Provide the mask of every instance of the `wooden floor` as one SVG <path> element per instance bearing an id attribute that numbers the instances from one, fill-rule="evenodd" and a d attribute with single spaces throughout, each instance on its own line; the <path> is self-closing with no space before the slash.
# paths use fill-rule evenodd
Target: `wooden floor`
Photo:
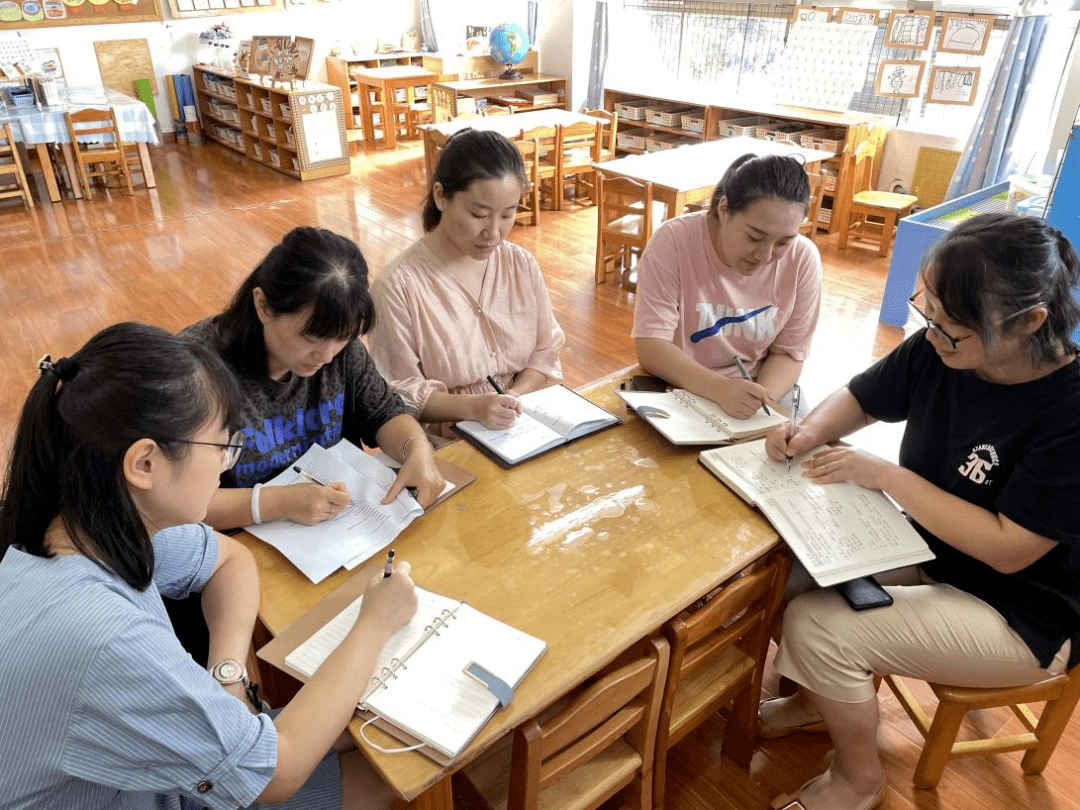
<path id="1" fill-rule="evenodd" d="M 39 181 L 37 199 L 46 201 L 30 212 L 13 200 L 0 203 L 0 439 L 5 457 L 19 407 L 36 373 L 35 361 L 46 352 L 58 357 L 74 351 L 99 328 L 120 320 L 141 320 L 176 330 L 219 309 L 240 281 L 286 230 L 301 224 L 326 227 L 358 241 L 375 275 L 386 263 L 420 235 L 419 208 L 424 189 L 421 147 L 413 142 L 393 152 L 364 152 L 361 144 L 353 144 L 352 175 L 302 183 L 252 163 L 220 146 L 173 144 L 151 151 L 159 188 L 96 195 L 96 200 L 49 204 Z M 557 317 L 569 337 L 563 360 L 566 382 L 574 387 L 635 362 L 630 330 L 634 296 L 612 284 L 592 284 L 596 210 L 571 204 L 563 213 L 543 212 L 540 227 L 516 227 L 509 237 L 533 252 L 546 276 Z M 891 791 L 888 807 L 897 809 L 1080 808 L 1080 735 L 1074 722 L 1043 777 L 1022 777 L 1016 754 L 959 761 L 949 766 L 938 790 L 914 791 L 909 780 L 919 752 L 917 733 L 893 698 L 883 698 L 880 743 Z M 761 744 L 747 772 L 719 755 L 723 721 L 718 717 L 687 738 L 671 753 L 667 807 L 671 810 L 757 809 L 824 769 L 829 746 L 827 735 L 802 734 Z M 835 236 L 818 239 L 825 263 L 825 294 L 821 320 L 803 379 L 806 396 L 816 402 L 903 339 L 903 331 L 878 324 L 877 311 L 888 265 L 870 249 L 837 250 Z M 876 425 L 867 444 L 888 455 L 896 442 L 896 429 Z M 1019 728 L 1008 713 L 983 712 L 977 719 L 982 728 Z M 765 686 L 775 688 L 775 676 L 769 670 Z"/>

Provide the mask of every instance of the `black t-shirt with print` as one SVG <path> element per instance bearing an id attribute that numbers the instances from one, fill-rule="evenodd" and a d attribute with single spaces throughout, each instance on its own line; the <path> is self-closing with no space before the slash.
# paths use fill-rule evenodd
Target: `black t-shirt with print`
<path id="1" fill-rule="evenodd" d="M 922 566 L 928 575 L 977 596 L 995 608 L 1028 645 L 1044 668 L 1068 637 L 1072 639 L 1070 666 L 1080 660 L 1080 364 L 1076 361 L 1035 381 L 1010 386 L 988 382 L 967 371 L 952 370 L 943 363 L 924 336 L 925 330 L 914 335 L 871 368 L 853 378 L 848 386 L 866 414 L 883 422 L 907 421 L 900 451 L 900 463 L 947 492 L 1006 518 L 1059 544 L 1033 564 L 1014 574 L 1003 574 L 943 542 L 915 523 L 937 557 Z"/>

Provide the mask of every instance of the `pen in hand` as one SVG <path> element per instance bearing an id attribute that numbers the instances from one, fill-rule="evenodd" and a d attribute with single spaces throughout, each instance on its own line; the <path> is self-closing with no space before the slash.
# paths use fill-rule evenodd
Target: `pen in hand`
<path id="1" fill-rule="evenodd" d="M 298 465 L 294 465 L 292 469 L 296 473 L 316 484 L 323 486 L 330 487 L 330 484 L 318 478 Z M 349 501 L 352 506 L 359 506 L 351 496 Z"/>
<path id="2" fill-rule="evenodd" d="M 753 381 L 751 376 L 739 356 L 735 356 L 734 361 L 743 379 L 749 381 Z M 766 415 L 772 415 L 766 404 L 762 401 L 762 409 Z"/>
<path id="3" fill-rule="evenodd" d="M 801 391 L 800 387 L 797 383 L 792 386 L 792 401 L 787 439 L 790 440 L 794 436 L 796 424 L 797 413 L 800 405 Z M 786 455 L 787 467 L 787 472 L 790 473 L 793 456 L 789 454 Z"/>
<path id="4" fill-rule="evenodd" d="M 493 375 L 487 375 L 486 379 L 492 387 L 497 394 L 502 395 L 506 395 L 506 393 L 500 385 L 498 384 Z"/>
<path id="5" fill-rule="evenodd" d="M 387 557 L 383 572 L 383 578 L 387 578 L 391 576 L 393 569 L 393 562 L 395 554 L 395 550 L 391 549 L 387 552 Z"/>

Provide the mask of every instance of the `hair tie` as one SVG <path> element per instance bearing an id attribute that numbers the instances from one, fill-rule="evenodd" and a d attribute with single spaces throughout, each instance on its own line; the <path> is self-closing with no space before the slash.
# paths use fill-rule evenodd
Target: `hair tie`
<path id="1" fill-rule="evenodd" d="M 37 366 L 42 375 L 49 372 L 55 374 L 61 382 L 67 383 L 73 379 L 79 370 L 79 363 L 71 358 L 65 357 L 53 362 L 50 355 L 46 354 L 37 362 Z"/>

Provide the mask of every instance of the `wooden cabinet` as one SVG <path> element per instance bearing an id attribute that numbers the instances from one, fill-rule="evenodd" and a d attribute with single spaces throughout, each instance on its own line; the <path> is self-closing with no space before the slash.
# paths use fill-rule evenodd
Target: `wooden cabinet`
<path id="1" fill-rule="evenodd" d="M 855 148 L 865 139 L 871 142 L 876 154 L 882 149 L 889 126 L 885 117 L 851 112 L 839 113 L 767 103 L 754 104 L 743 99 L 731 101 L 690 97 L 650 95 L 608 88 L 605 92 L 605 108 L 619 113 L 618 131 L 619 151 L 640 152 L 674 147 L 681 144 L 737 135 L 746 135 L 772 140 L 790 140 L 812 148 L 835 151 L 836 157 L 821 167 L 825 184 L 824 196 L 817 227 L 832 232 L 834 211 L 838 222 L 845 204 L 837 198 L 837 190 L 843 187 L 843 178 Z"/>
<path id="2" fill-rule="evenodd" d="M 332 85 L 316 84 L 302 89 L 288 90 L 268 87 L 245 78 L 235 72 L 196 64 L 193 69 L 198 107 L 203 120 L 205 134 L 212 140 L 255 161 L 302 180 L 349 173 L 350 168 L 348 150 L 344 129 L 344 110 L 340 90 Z"/>

